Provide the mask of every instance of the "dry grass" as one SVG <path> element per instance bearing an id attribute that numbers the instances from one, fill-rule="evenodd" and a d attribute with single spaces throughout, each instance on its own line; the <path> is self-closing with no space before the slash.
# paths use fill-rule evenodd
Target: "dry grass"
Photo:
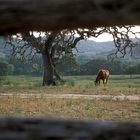
<path id="1" fill-rule="evenodd" d="M 35 86 L 29 87 L 16 87 L 4 86 L 0 87 L 0 93 L 5 93 L 5 94 L 9 93 L 15 94 L 19 93 L 17 94 L 80 94 L 99 95 L 131 95 L 140 95 L 140 88 L 130 87 L 132 88 L 124 87 L 108 87 L 110 86 L 105 87 L 101 86 L 102 87 L 84 87 L 74 86 L 60 85 L 62 86 L 58 86 L 52 87 L 53 86 L 45 87 L 40 87 L 42 86 L 36 87 Z"/>
<path id="2" fill-rule="evenodd" d="M 119 120 L 123 121 L 130 120 L 140 120 L 140 104 L 139 102 L 131 101 L 117 101 L 89 100 L 83 98 L 72 100 L 74 99 L 70 99 L 46 98 L 36 98 L 32 96 L 33 97 L 25 98 L 21 98 L 18 96 L 0 97 L 0 98 L 0 113 L 7 116 L 11 115 L 22 116 L 43 116 L 56 117 L 60 117 L 65 118 L 63 117 L 72 118 L 88 119 L 101 120 L 115 120 L 115 121 Z"/>
<path id="3" fill-rule="evenodd" d="M 54 94 L 59 96 L 61 94 L 76 94 L 111 95 L 140 95 L 140 77 L 135 77 L 131 79 L 127 76 L 128 77 L 117 76 L 110 78 L 109 85 L 105 86 L 95 87 L 94 84 L 94 77 L 90 76 L 72 77 L 66 77 L 66 83 L 63 85 L 44 87 L 41 86 L 41 78 L 35 77 L 26 77 L 9 77 L 4 80 L 0 80 L 0 94 L 3 93 L 7 94 L 9 93 L 14 95 L 12 96 L 0 96 L 0 114 L 8 116 L 10 115 L 23 116 L 40 116 L 59 117 L 78 118 L 83 119 L 106 120 L 123 120 L 121 121 L 128 120 L 140 120 L 140 102 L 132 101 L 125 100 L 125 101 L 98 100 L 90 100 L 83 98 L 74 99 L 70 98 L 65 99 L 59 98 L 47 98 L 47 96 L 42 96 L 45 94 Z M 16 94 L 42 94 L 38 99 L 34 96 L 30 96 L 26 98 L 21 98 L 23 97 Z"/>

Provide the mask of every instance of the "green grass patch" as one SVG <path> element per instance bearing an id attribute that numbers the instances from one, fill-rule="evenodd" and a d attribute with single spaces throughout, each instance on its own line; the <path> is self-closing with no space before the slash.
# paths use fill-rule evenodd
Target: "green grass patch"
<path id="1" fill-rule="evenodd" d="M 29 86 L 40 86 L 41 84 L 41 77 L 37 77 L 25 76 L 8 76 L 6 77 L 0 77 L 0 85 L 3 86 L 1 85 L 13 86 L 17 87 L 20 86 L 24 87 Z"/>
<path id="2" fill-rule="evenodd" d="M 139 79 L 140 75 L 136 75 L 132 77 L 131 79 L 129 75 L 111 75 L 108 82 L 107 86 L 104 86 L 101 80 L 101 85 L 96 87 L 94 84 L 95 76 L 91 76 L 67 76 L 62 78 L 66 81 L 65 82 L 64 84 L 59 84 L 58 86 L 52 87 L 54 86 L 42 87 L 42 77 L 21 76 L 14 76 L 0 77 L 0 93 L 30 93 L 28 94 L 33 93 L 44 94 L 48 93 L 57 94 L 65 94 L 69 93 L 76 94 L 74 93 L 87 94 L 103 94 L 120 95 L 124 94 L 125 95 L 136 94 L 140 94 L 140 77 Z"/>

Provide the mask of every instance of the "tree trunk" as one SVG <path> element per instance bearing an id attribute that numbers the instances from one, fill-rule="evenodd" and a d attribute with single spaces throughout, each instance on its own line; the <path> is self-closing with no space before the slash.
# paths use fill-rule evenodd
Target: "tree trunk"
<path id="1" fill-rule="evenodd" d="M 60 81 L 64 81 L 63 80 L 58 73 L 54 67 L 54 74 L 56 78 L 56 80 Z"/>
<path id="2" fill-rule="evenodd" d="M 53 78 L 54 74 L 54 67 L 53 67 L 51 59 L 48 53 L 46 54 L 42 54 L 44 68 L 43 81 L 43 85 L 42 83 L 43 86 L 48 85 L 55 85 L 55 82 Z"/>

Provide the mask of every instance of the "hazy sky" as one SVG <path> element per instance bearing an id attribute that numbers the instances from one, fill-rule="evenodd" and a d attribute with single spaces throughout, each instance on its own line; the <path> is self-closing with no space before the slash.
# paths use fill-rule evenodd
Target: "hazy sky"
<path id="1" fill-rule="evenodd" d="M 113 41 L 113 39 L 111 35 L 106 33 L 105 33 L 101 35 L 97 38 L 93 38 L 91 39 L 97 42 L 100 42 Z"/>
<path id="2" fill-rule="evenodd" d="M 90 40 L 93 40 L 97 42 L 104 42 L 109 41 L 113 41 L 113 39 L 111 35 L 106 33 L 105 33 L 101 35 L 97 38 L 90 38 Z M 134 32 L 140 32 L 140 26 L 136 26 L 131 30 Z M 34 35 L 37 36 L 40 34 L 38 32 L 34 32 Z M 133 37 L 134 39 L 134 36 L 130 35 L 132 39 Z M 42 32 L 42 37 L 44 35 Z M 138 36 L 140 39 L 140 34 Z"/>
<path id="3" fill-rule="evenodd" d="M 97 42 L 100 42 L 113 41 L 113 40 L 112 36 L 106 33 L 105 33 L 101 35 L 97 38 L 93 38 L 91 39 Z M 134 32 L 140 32 L 140 26 L 134 26 L 136 27 L 131 30 Z M 133 35 L 129 35 L 133 38 L 135 37 Z M 140 37 L 140 35 L 137 36 Z"/>

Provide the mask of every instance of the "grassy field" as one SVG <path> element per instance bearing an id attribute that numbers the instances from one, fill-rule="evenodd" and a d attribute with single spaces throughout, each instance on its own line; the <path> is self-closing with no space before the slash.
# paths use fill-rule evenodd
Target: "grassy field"
<path id="1" fill-rule="evenodd" d="M 53 87 L 52 86 L 46 87 L 41 87 L 42 78 L 40 77 L 18 76 L 20 77 L 13 76 L 9 76 L 5 78 L 0 76 L 0 94 L 5 93 L 13 93 L 13 96 L 0 96 L 0 114 L 8 116 L 10 115 L 23 116 L 41 116 L 60 117 L 65 118 L 63 117 L 74 118 L 86 119 L 103 120 L 120 120 L 124 121 L 129 120 L 140 120 L 140 101 L 129 101 L 127 100 L 123 101 L 101 100 L 90 100 L 82 98 L 76 99 L 69 98 L 69 99 L 64 98 L 58 99 L 60 98 L 49 98 L 42 96 L 45 94 L 60 94 L 76 94 L 111 95 L 140 95 L 140 75 L 134 75 L 130 80 L 130 76 L 120 76 L 122 75 L 116 76 L 111 75 L 109 81 L 108 85 L 105 87 L 102 85 L 98 87 L 94 87 L 94 82 L 95 76 L 86 76 L 64 77 L 66 82 L 64 85 L 60 85 Z M 20 98 L 22 97 L 16 94 L 24 94 L 22 93 L 30 94 L 34 93 L 35 94 L 42 94 L 38 99 L 33 96 L 29 96 L 28 98 Z"/>
<path id="2" fill-rule="evenodd" d="M 130 76 L 126 75 L 121 75 L 117 76 L 111 75 L 107 87 L 106 85 L 105 88 L 101 82 L 101 86 L 95 87 L 94 83 L 95 77 L 96 76 L 78 76 L 64 77 L 62 78 L 66 81 L 65 84 L 56 86 L 54 87 L 51 86 L 47 87 L 42 87 L 42 78 L 40 77 L 20 76 L 19 77 L 15 76 L 9 76 L 5 78 L 4 77 L 0 77 L 0 93 L 34 93 L 41 94 L 39 93 L 46 94 L 44 93 L 51 94 L 66 94 L 70 93 L 75 94 L 95 94 L 116 95 L 133 95 L 140 94 L 140 75 L 134 75 L 130 80 Z"/>

